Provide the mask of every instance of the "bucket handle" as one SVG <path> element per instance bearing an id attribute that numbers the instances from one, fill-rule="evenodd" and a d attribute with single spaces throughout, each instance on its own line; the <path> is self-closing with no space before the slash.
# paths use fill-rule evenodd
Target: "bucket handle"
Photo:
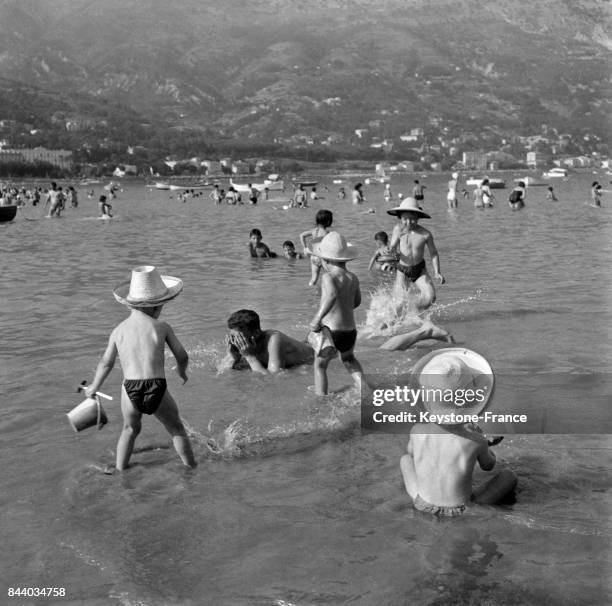
<path id="1" fill-rule="evenodd" d="M 97 393 L 95 395 L 95 399 L 97 407 L 97 427 L 99 431 L 103 428 L 102 417 L 102 411 L 100 399 Z"/>

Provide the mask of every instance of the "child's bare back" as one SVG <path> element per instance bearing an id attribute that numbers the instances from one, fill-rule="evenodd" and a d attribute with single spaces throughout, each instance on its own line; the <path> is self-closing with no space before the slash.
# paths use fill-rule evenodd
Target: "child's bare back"
<path id="1" fill-rule="evenodd" d="M 165 378 L 164 364 L 164 349 L 169 333 L 174 333 L 168 324 L 145 314 L 139 310 L 133 309 L 129 317 L 118 325 L 114 330 L 111 337 L 115 342 L 125 379 Z"/>
<path id="2" fill-rule="evenodd" d="M 333 304 L 323 318 L 321 322 L 332 330 L 351 330 L 355 328 L 354 310 L 360 303 L 360 294 L 359 281 L 356 275 L 346 269 L 334 268 L 331 272 L 327 272 L 323 275 L 322 284 L 322 299 L 326 298 L 333 299 Z"/>

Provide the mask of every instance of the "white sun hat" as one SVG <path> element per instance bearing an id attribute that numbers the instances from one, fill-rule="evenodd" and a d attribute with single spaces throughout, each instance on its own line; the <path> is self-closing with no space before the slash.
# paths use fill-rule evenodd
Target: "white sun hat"
<path id="1" fill-rule="evenodd" d="M 348 261 L 354 259 L 358 256 L 357 248 L 354 245 L 347 243 L 345 238 L 337 232 L 333 231 L 327 234 L 320 242 L 312 243 L 306 250 L 307 253 L 321 258 L 326 260 L 337 261 Z"/>
<path id="2" fill-rule="evenodd" d="M 443 348 L 432 352 L 419 360 L 412 369 L 411 373 L 417 384 L 425 390 L 430 390 L 431 397 L 421 397 L 423 409 L 435 415 L 449 415 L 453 413 L 465 415 L 477 415 L 485 409 L 493 392 L 495 379 L 493 369 L 485 358 L 476 352 L 463 348 Z M 466 390 L 473 392 L 475 396 L 467 398 Z"/>
<path id="3" fill-rule="evenodd" d="M 132 307 L 155 307 L 175 298 L 183 290 L 183 282 L 178 278 L 166 275 L 161 275 L 154 266 L 144 265 L 132 269 L 131 281 L 120 284 L 114 291 L 114 296 L 119 303 Z"/>
<path id="4" fill-rule="evenodd" d="M 413 212 L 418 214 L 422 218 L 431 218 L 429 214 L 425 213 L 418 205 L 417 201 L 412 197 L 406 197 L 401 202 L 400 206 L 387 210 L 387 213 L 391 215 L 396 216 L 403 212 Z"/>

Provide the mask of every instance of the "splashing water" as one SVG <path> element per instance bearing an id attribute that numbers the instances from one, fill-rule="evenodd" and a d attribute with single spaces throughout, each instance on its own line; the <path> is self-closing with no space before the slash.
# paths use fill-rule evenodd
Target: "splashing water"
<path id="1" fill-rule="evenodd" d="M 421 326 L 423 322 L 429 320 L 433 317 L 438 319 L 447 318 L 451 309 L 478 300 L 482 294 L 482 290 L 476 290 L 474 294 L 457 300 L 442 304 L 436 303 L 426 310 L 419 310 L 417 304 L 419 293 L 417 288 L 412 285 L 407 289 L 397 289 L 393 284 L 381 284 L 371 295 L 370 307 L 367 312 L 365 324 L 360 329 L 366 337 L 391 336 Z"/>
<path id="2" fill-rule="evenodd" d="M 397 289 L 393 284 L 381 284 L 371 295 L 370 307 L 367 312 L 365 324 L 363 328 L 364 334 L 369 337 L 378 336 L 391 336 L 401 329 L 405 329 L 410 325 L 420 325 L 424 319 L 429 317 L 429 312 L 419 312 L 417 307 L 418 291 L 415 287 L 411 286 L 407 289 Z"/>

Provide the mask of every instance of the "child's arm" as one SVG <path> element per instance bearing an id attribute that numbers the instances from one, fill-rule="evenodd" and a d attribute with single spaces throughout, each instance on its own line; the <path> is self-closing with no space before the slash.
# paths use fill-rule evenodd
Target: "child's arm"
<path id="1" fill-rule="evenodd" d="M 360 306 L 361 302 L 361 295 L 360 286 L 358 281 L 356 277 L 357 283 L 356 288 L 353 305 L 353 309 L 354 309 Z"/>
<path id="2" fill-rule="evenodd" d="M 376 262 L 381 253 L 379 252 L 381 251 L 376 251 L 376 252 L 371 259 L 368 267 L 368 271 L 372 271 L 371 270 Z"/>
<path id="3" fill-rule="evenodd" d="M 329 274 L 324 273 L 322 279 L 321 301 L 319 309 L 310 323 L 310 329 L 315 332 L 319 331 L 321 328 L 321 323 L 323 319 L 332 309 L 337 299 L 337 290 L 333 281 Z"/>
<path id="4" fill-rule="evenodd" d="M 475 437 L 480 444 L 480 446 L 477 457 L 478 462 L 481 468 L 485 471 L 489 471 L 493 469 L 496 463 L 496 457 L 493 451 L 490 450 L 489 446 L 482 430 L 477 424 L 472 424 L 469 428 L 477 434 Z"/>
<path id="5" fill-rule="evenodd" d="M 306 240 L 313 237 L 312 230 L 308 230 L 303 232 L 299 235 L 299 238 L 303 248 L 306 249 L 307 245 L 307 244 Z"/>
<path id="6" fill-rule="evenodd" d="M 397 247 L 400 241 L 402 233 L 402 228 L 401 224 L 397 224 L 393 229 L 391 241 L 389 245 L 389 250 L 394 251 Z"/>
<path id="7" fill-rule="evenodd" d="M 493 451 L 489 447 L 485 440 L 482 446 L 481 451 L 478 456 L 478 462 L 481 468 L 485 471 L 489 471 L 493 469 L 496 463 L 496 457 Z"/>
<path id="8" fill-rule="evenodd" d="M 170 325 L 166 324 L 167 329 L 166 336 L 166 342 L 176 359 L 177 363 L 177 373 L 184 383 L 188 380 L 186 372 L 189 358 L 187 353 L 180 341 L 179 341 Z"/>
<path id="9" fill-rule="evenodd" d="M 97 366 L 94 379 L 91 384 L 86 387 L 85 392 L 86 396 L 91 398 L 99 389 L 112 370 L 118 353 L 115 341 L 115 333 L 114 331 L 110 334 L 108 345 Z"/>
<path id="10" fill-rule="evenodd" d="M 446 281 L 440 272 L 440 268 L 439 255 L 433 239 L 433 237 L 430 233 L 426 242 L 428 249 L 430 253 L 432 265 L 434 270 L 434 277 L 442 284 Z"/>

